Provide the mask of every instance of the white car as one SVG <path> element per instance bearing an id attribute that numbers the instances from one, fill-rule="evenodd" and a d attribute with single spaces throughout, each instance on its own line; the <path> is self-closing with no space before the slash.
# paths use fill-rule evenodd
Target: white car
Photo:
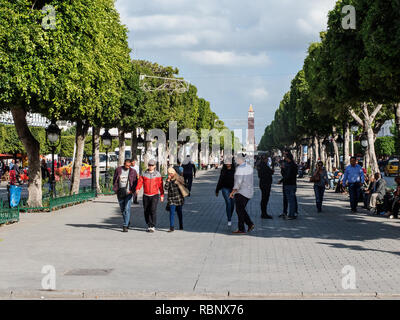
<path id="1" fill-rule="evenodd" d="M 118 166 L 118 158 L 116 154 L 114 153 L 109 153 L 108 156 L 108 169 L 112 168 L 116 169 Z M 106 153 L 100 153 L 99 156 L 99 164 L 100 172 L 105 172 L 106 170 Z"/>

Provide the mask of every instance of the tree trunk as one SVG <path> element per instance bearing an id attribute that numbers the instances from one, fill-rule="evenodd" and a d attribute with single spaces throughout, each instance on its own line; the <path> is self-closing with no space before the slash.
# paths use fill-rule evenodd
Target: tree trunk
<path id="1" fill-rule="evenodd" d="M 323 143 L 324 139 L 319 139 L 318 141 L 319 145 L 320 161 L 321 161 L 326 165 L 325 149 L 325 145 Z"/>
<path id="2" fill-rule="evenodd" d="M 344 160 L 343 158 L 344 168 L 346 168 L 350 163 L 349 149 L 350 133 L 350 125 L 348 121 L 344 124 L 344 140 L 343 144 L 344 152 Z"/>
<path id="3" fill-rule="evenodd" d="M 137 158 L 137 154 L 138 140 L 136 127 L 133 131 L 132 129 L 131 138 L 131 147 L 132 159 L 136 161 L 138 160 Z"/>
<path id="4" fill-rule="evenodd" d="M 364 131 L 367 135 L 368 139 L 368 147 L 367 151 L 369 159 L 367 163 L 369 163 L 371 167 L 372 173 L 379 172 L 379 169 L 375 152 L 375 135 L 372 126 L 376 116 L 382 108 L 383 106 L 382 104 L 375 106 L 373 112 L 370 114 L 368 110 L 368 104 L 364 102 L 362 105 L 363 120 L 350 108 L 350 112 L 353 118 L 363 127 Z"/>
<path id="5" fill-rule="evenodd" d="M 120 128 L 118 128 L 119 147 L 118 166 L 122 166 L 124 165 L 125 157 L 125 146 L 126 148 L 125 139 L 125 131 Z"/>
<path id="6" fill-rule="evenodd" d="M 18 134 L 19 138 L 22 142 L 27 153 L 29 164 L 29 170 L 28 177 L 29 175 L 28 188 L 28 199 L 27 203 L 29 207 L 42 207 L 42 182 L 40 162 L 40 146 L 39 142 L 35 139 L 30 130 L 27 123 L 26 118 L 26 112 L 22 108 L 16 107 L 11 109 L 12 114 L 15 125 L 16 130 Z"/>
<path id="7" fill-rule="evenodd" d="M 370 123 L 367 129 L 368 140 L 369 162 L 371 166 L 372 174 L 380 172 L 375 151 L 375 135 L 372 128 L 371 124 Z"/>
<path id="8" fill-rule="evenodd" d="M 76 140 L 75 140 L 77 148 L 76 149 L 76 153 L 75 160 L 73 166 L 73 173 L 71 179 L 71 194 L 78 194 L 80 185 L 80 176 L 81 170 L 84 151 L 85 141 L 88 131 L 89 126 L 81 121 L 77 121 L 76 128 Z"/>
<path id="9" fill-rule="evenodd" d="M 97 193 L 101 193 L 100 180 L 100 168 L 99 163 L 100 163 L 99 159 L 100 143 L 100 128 L 95 127 L 93 135 L 94 133 L 95 150 L 94 157 L 93 157 L 96 164 L 96 179 Z"/>

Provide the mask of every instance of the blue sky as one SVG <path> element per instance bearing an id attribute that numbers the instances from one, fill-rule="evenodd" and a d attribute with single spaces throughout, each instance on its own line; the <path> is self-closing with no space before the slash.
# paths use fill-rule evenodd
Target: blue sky
<path id="1" fill-rule="evenodd" d="M 212 108 L 231 130 L 247 128 L 247 112 L 251 103 L 254 107 L 256 118 L 255 124 L 256 143 L 260 140 L 267 125 L 271 122 L 283 96 L 290 88 L 290 82 L 302 66 L 309 43 L 319 40 L 319 32 L 326 29 L 327 14 L 335 5 L 336 0 L 251 0 L 247 1 L 225 0 L 116 0 L 116 6 L 123 22 L 129 28 L 129 43 L 135 59 L 144 59 L 164 65 L 177 67 L 180 71 L 180 75 L 197 87 L 199 95 L 209 101 Z"/>

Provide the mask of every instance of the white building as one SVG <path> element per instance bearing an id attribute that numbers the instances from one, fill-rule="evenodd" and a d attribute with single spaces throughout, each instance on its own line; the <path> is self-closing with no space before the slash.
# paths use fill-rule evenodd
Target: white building
<path id="1" fill-rule="evenodd" d="M 387 120 L 384 124 L 381 129 L 377 135 L 377 137 L 392 136 L 393 136 L 390 131 L 391 127 L 393 126 L 394 122 L 393 120 Z"/>

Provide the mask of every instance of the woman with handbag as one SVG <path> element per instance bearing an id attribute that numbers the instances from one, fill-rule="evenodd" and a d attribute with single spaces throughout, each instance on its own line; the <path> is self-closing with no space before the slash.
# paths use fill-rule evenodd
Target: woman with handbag
<path id="1" fill-rule="evenodd" d="M 178 216 L 179 222 L 179 229 L 183 231 L 183 218 L 182 209 L 184 202 L 184 198 L 188 196 L 189 192 L 185 185 L 184 180 L 173 168 L 168 168 L 168 177 L 166 181 L 164 189 L 168 192 L 168 196 L 167 205 L 169 207 L 170 215 L 170 228 L 169 232 L 174 232 L 174 223 L 175 213 L 176 211 Z"/>
<path id="2" fill-rule="evenodd" d="M 326 169 L 323 166 L 323 162 L 319 161 L 317 165 L 317 168 L 314 173 L 310 180 L 310 182 L 314 182 L 314 189 L 316 200 L 316 204 L 318 213 L 322 212 L 322 205 L 325 189 L 328 185 L 328 178 Z"/>

